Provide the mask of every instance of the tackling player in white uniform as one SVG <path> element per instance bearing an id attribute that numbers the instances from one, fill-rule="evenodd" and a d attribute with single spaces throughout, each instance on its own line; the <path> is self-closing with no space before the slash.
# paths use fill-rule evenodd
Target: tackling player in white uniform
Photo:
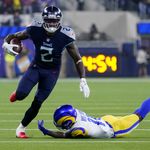
<path id="1" fill-rule="evenodd" d="M 99 118 L 94 118 L 89 116 L 84 112 L 81 111 L 77 109 L 74 110 L 77 112 L 77 115 L 75 123 L 70 129 L 67 133 L 68 134 L 67 136 L 71 137 L 75 137 L 80 135 L 80 134 L 86 137 L 103 138 L 108 138 L 112 137 L 114 133 L 112 128 L 110 128 L 110 127 L 103 119 Z M 67 106 L 68 107 L 66 104 L 65 107 Z"/>
<path id="2" fill-rule="evenodd" d="M 60 131 L 55 131 L 49 130 L 44 127 L 44 121 L 39 119 L 38 123 L 38 127 L 41 132 L 45 135 L 48 135 L 57 138 L 108 138 L 123 137 L 125 136 L 135 129 L 150 111 L 150 98 L 146 100 L 145 99 L 142 104 L 133 114 L 121 117 L 111 116 L 113 115 L 107 115 L 100 118 L 96 118 L 88 116 L 86 113 L 74 108 L 73 106 L 69 105 L 63 105 L 56 109 L 53 116 L 54 121 L 54 125 L 59 129 L 64 130 L 64 132 Z"/>

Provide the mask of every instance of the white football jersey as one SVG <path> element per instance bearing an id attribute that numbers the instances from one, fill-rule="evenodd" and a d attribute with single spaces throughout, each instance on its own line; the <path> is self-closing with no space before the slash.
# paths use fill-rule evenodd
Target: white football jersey
<path id="1" fill-rule="evenodd" d="M 88 116 L 85 112 L 79 111 L 81 110 L 76 109 L 77 113 L 77 115 L 76 122 L 68 132 L 71 137 L 75 137 L 79 136 L 98 138 L 110 138 L 114 136 L 114 132 L 112 128 L 103 120 L 100 118 L 96 118 Z"/>

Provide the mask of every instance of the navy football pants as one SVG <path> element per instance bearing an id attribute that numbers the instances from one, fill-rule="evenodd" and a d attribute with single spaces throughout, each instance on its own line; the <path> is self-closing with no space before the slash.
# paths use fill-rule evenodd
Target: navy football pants
<path id="1" fill-rule="evenodd" d="M 27 97 L 30 92 L 34 86 L 38 83 L 37 92 L 36 90 L 35 99 L 40 103 L 42 103 L 49 95 L 53 89 L 57 81 L 59 74 L 59 69 L 44 69 L 37 66 L 30 66 L 26 73 L 23 76 L 19 83 L 18 87 L 16 91 L 16 99 L 18 100 L 22 100 Z"/>
<path id="2" fill-rule="evenodd" d="M 38 84 L 37 90 L 33 101 L 30 107 L 26 112 L 21 122 L 22 122 L 23 126 L 27 126 L 36 116 L 37 115 L 42 104 L 50 94 L 54 87 L 57 81 L 59 74 L 59 69 L 44 69 L 34 65 L 32 66 L 30 66 L 26 73 L 23 76 L 19 83 L 18 87 L 16 91 L 16 99 L 18 100 L 22 100 L 27 97 L 30 92 L 35 85 Z"/>

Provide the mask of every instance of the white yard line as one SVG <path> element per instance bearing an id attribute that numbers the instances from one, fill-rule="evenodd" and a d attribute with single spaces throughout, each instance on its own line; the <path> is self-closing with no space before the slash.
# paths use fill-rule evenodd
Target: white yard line
<path id="1" fill-rule="evenodd" d="M 6 123 L 4 122 L 8 123 L 13 122 L 17 122 L 21 120 L 0 120 L 0 123 Z M 51 120 L 44 120 L 44 122 L 52 122 L 54 120 L 49 119 Z M 141 122 L 150 122 L 150 120 L 144 120 Z M 37 120 L 33 120 L 32 122 L 37 122 Z"/>
<path id="2" fill-rule="evenodd" d="M 0 128 L 0 131 L 15 131 L 17 129 L 5 128 Z M 142 129 L 138 128 L 140 129 L 136 129 L 134 130 L 141 131 L 150 131 L 150 129 Z M 38 130 L 39 132 L 39 129 L 25 129 L 28 131 L 37 131 Z M 56 128 L 52 128 L 49 130 L 56 130 Z"/>
<path id="3" fill-rule="evenodd" d="M 95 107 L 101 108 L 102 107 L 111 107 L 109 106 L 113 107 L 111 106 L 116 107 L 127 106 L 128 108 L 129 104 L 129 103 L 125 102 L 126 101 L 122 102 L 121 100 L 122 99 L 116 99 L 116 100 L 121 102 L 122 103 L 116 103 L 112 102 L 111 104 L 110 102 L 108 103 L 107 101 L 97 104 L 99 103 L 97 103 L 93 104 L 93 103 L 93 101 L 88 101 L 88 103 L 82 103 L 83 106 L 88 107 L 94 108 Z M 13 103 L 13 105 L 10 103 L 4 102 L 0 103 L 0 108 L 8 108 L 8 106 L 12 106 L 9 108 L 13 107 L 12 108 L 16 107 L 19 108 L 17 107 L 21 108 L 19 107 L 29 106 L 30 104 L 29 100 L 28 102 L 19 101 L 21 102 L 17 101 L 19 102 Z M 55 106 L 55 107 L 59 106 L 61 102 L 56 102 L 58 101 L 54 102 L 56 101 L 51 101 L 51 102 L 44 106 L 44 108 L 49 108 L 51 105 L 51 107 Z M 138 103 L 133 101 L 134 102 L 130 102 L 130 106 L 131 107 L 136 107 L 136 106 L 139 102 Z M 71 104 L 74 105 L 80 105 L 79 101 L 73 102 L 72 100 Z M 89 105 L 92 104 L 94 105 L 93 106 Z M 80 102 L 82 102 L 81 100 Z"/>
<path id="4" fill-rule="evenodd" d="M 62 143 L 66 144 L 77 143 L 77 144 L 82 143 L 87 143 L 85 144 L 90 143 L 150 143 L 149 141 L 143 141 L 137 140 L 139 141 L 129 140 L 123 140 L 125 141 L 119 140 L 121 141 L 117 140 L 113 141 L 107 140 L 100 140 L 102 139 L 98 140 L 93 139 L 89 140 L 79 140 L 81 141 L 77 140 L 72 140 L 64 139 L 66 140 L 61 140 L 55 139 L 57 140 L 50 140 L 52 139 L 48 140 L 40 141 L 39 140 L 33 141 L 29 141 L 28 139 L 24 140 L 21 139 L 21 141 L 18 140 L 14 141 L 10 140 L 12 141 L 7 140 L 9 141 L 0 141 L 1 145 L 3 143 L 15 143 L 19 144 L 20 142 L 20 144 L 27 143 L 32 143 L 30 144 L 34 143 L 38 144 L 43 143 Z"/>
<path id="5" fill-rule="evenodd" d="M 96 107 L 86 106 L 82 108 L 85 110 L 98 110 L 96 109 L 100 110 L 107 109 L 107 110 L 110 109 L 111 111 L 111 109 L 116 110 L 126 110 L 136 108 L 134 106 L 122 107 L 123 108 L 119 107 L 109 107 L 108 109 L 108 106 L 106 107 L 107 106 L 103 107 L 95 106 Z M 10 110 L 23 110 L 24 108 L 24 106 L 20 106 L 19 108 L 13 107 L 8 108 Z M 50 110 L 50 108 L 48 107 L 43 107 L 42 110 Z M 1 107 L 3 108 L 0 108 L 1 112 L 3 110 L 7 110 L 6 109 L 5 107 Z"/>
<path id="6" fill-rule="evenodd" d="M 23 112 L 21 113 L 0 113 L 0 117 L 1 116 L 5 115 L 3 116 L 9 116 L 22 115 L 25 113 Z M 130 113 L 113 113 L 110 112 L 106 114 L 119 115 L 126 115 Z M 46 116 L 51 116 L 54 114 L 52 113 L 39 113 L 39 115 Z M 99 115 L 96 113 L 90 113 L 90 115 Z M 104 114 L 103 112 L 102 114 Z M 101 114 L 100 116 L 102 116 Z"/>
<path id="7" fill-rule="evenodd" d="M 97 82 L 95 83 L 100 82 L 150 82 L 150 78 L 87 78 L 88 82 Z M 61 78 L 57 81 L 61 83 L 62 82 L 79 82 L 79 79 L 77 78 L 71 78 L 61 79 Z M 17 78 L 19 79 L 15 79 L 9 80 L 11 79 L 7 80 L 9 79 L 0 79 L 0 82 L 3 83 L 20 82 L 18 81 L 21 79 Z"/>

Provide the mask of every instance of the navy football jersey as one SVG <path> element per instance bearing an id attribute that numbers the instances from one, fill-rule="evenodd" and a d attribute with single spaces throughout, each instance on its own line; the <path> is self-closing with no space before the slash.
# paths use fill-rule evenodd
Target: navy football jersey
<path id="1" fill-rule="evenodd" d="M 62 53 L 66 46 L 73 42 L 75 39 L 75 34 L 73 30 L 69 27 L 64 27 L 62 26 L 51 36 L 50 37 L 42 26 L 42 24 L 35 24 L 37 25 L 32 25 L 26 28 L 29 37 L 33 42 L 35 46 L 35 55 L 33 61 L 33 62 L 42 67 L 47 68 L 55 67 L 59 67 L 61 63 L 61 57 Z"/>

